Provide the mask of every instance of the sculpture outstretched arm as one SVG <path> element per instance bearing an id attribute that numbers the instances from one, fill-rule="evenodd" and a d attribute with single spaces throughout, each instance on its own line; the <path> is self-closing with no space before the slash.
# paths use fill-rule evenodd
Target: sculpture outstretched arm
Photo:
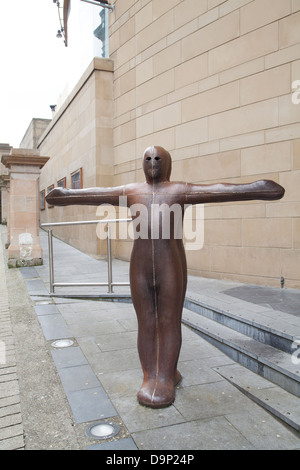
<path id="1" fill-rule="evenodd" d="M 281 199 L 284 195 L 285 191 L 283 187 L 271 180 L 260 180 L 246 184 L 241 184 L 219 183 L 210 185 L 192 184 L 187 184 L 186 193 L 186 203 L 190 204 L 207 203 L 214 203 L 236 201 L 259 200 L 274 200 Z"/>
<path id="2" fill-rule="evenodd" d="M 93 205 L 97 206 L 103 204 L 119 205 L 119 197 L 123 195 L 124 186 L 119 186 L 121 187 L 105 188 L 74 189 L 59 188 L 61 187 L 56 188 L 49 192 L 46 198 L 47 203 L 56 206 L 79 205 Z"/>

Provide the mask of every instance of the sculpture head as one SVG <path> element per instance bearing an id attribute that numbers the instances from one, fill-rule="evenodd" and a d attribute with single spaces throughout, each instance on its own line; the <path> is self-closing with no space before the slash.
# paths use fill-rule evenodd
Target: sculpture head
<path id="1" fill-rule="evenodd" d="M 164 148 L 157 146 L 151 146 L 146 149 L 143 156 L 143 169 L 148 183 L 169 181 L 171 172 L 171 157 L 169 153 Z"/>

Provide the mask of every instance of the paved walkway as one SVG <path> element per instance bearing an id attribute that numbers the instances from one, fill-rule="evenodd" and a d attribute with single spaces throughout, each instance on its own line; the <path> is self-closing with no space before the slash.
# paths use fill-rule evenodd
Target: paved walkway
<path id="1" fill-rule="evenodd" d="M 209 449 L 236 450 L 244 449 L 277 450 L 300 449 L 300 438 L 298 433 L 277 419 L 249 398 L 224 377 L 241 366 L 183 325 L 183 343 L 178 366 L 184 378 L 177 390 L 174 405 L 164 409 L 155 410 L 143 407 L 137 403 L 136 394 L 141 384 L 142 375 L 136 347 L 137 324 L 134 309 L 125 296 L 129 294 L 129 287 L 115 287 L 115 292 L 123 294 L 123 302 L 101 301 L 90 298 L 69 298 L 64 295 L 106 294 L 106 287 L 56 288 L 57 297 L 49 296 L 49 277 L 46 233 L 41 232 L 41 241 L 44 251 L 44 266 L 7 270 L 5 263 L 6 252 L 2 249 L 6 234 L 4 227 L 0 226 L 2 241 L 0 252 L 0 339 L 4 338 L 5 327 L 8 333 L 4 340 L 7 351 L 11 341 L 15 345 L 16 363 L 7 362 L 1 366 L 0 385 L 0 416 L 16 416 L 17 422 L 0 418 L 0 448 L 51 449 L 125 450 L 178 451 Z M 54 238 L 55 282 L 105 281 L 107 277 L 106 263 L 88 256 Z M 189 277 L 188 296 L 211 298 L 218 302 L 238 308 L 247 305 L 253 315 L 259 314 L 269 318 L 274 310 L 270 304 L 264 304 L 264 298 L 254 305 L 243 299 L 249 294 L 236 289 L 229 295 L 226 291 L 239 288 L 242 284 Z M 109 439 L 99 440 L 87 433 L 88 426 L 102 420 L 116 427 L 119 432 Z M 113 276 L 115 281 L 128 281 L 128 263 L 113 260 Z M 252 373 L 249 386 L 258 389 L 271 389 L 274 385 Z M 286 298 L 285 310 L 294 308 L 294 314 L 284 311 L 283 316 L 294 319 L 294 329 L 300 328 L 298 310 Z M 2 386 L 1 378 L 13 374 L 10 381 L 15 387 L 12 393 Z M 57 347 L 56 340 L 71 340 L 70 347 Z M 17 406 L 9 415 L 2 414 L 11 406 Z M 14 403 L 4 402 L 13 398 Z M 13 427 L 16 433 L 10 437 Z"/>
<path id="2" fill-rule="evenodd" d="M 24 444 L 22 420 L 20 402 L 20 397 L 15 350 L 15 342 L 12 328 L 9 305 L 6 281 L 5 264 L 3 253 L 3 242 L 0 245 L 0 450 L 5 450 L 20 449 L 24 448 Z"/>

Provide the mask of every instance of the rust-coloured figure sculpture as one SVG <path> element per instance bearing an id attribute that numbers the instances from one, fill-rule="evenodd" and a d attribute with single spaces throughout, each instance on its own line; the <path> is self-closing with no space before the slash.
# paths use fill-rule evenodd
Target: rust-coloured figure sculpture
<path id="1" fill-rule="evenodd" d="M 141 211 L 132 215 L 133 219 L 140 214 L 147 218 L 148 237 L 135 238 L 130 263 L 130 281 L 133 304 L 136 311 L 138 322 L 138 351 L 145 379 L 138 394 L 138 400 L 141 404 L 156 408 L 167 406 L 173 403 L 175 396 L 175 385 L 182 379 L 177 367 L 181 343 L 181 319 L 187 281 L 187 271 L 185 253 L 182 239 L 177 239 L 174 235 L 174 218 L 170 218 L 170 235 L 166 240 L 160 233 L 158 237 L 152 237 L 151 214 L 162 204 L 169 206 L 176 204 L 180 206 L 182 214 L 186 205 L 205 203 L 219 203 L 229 201 L 258 200 L 273 200 L 282 198 L 285 190 L 274 181 L 262 180 L 247 184 L 231 184 L 221 183 L 208 185 L 179 182 L 170 182 L 171 164 L 170 154 L 162 148 L 157 146 L 146 149 L 143 158 L 143 167 L 146 178 L 145 183 L 135 183 L 113 188 L 95 188 L 76 190 L 57 188 L 51 191 L 47 197 L 47 202 L 53 205 L 69 205 L 73 204 L 94 205 L 107 204 L 118 205 L 120 196 L 126 196 L 128 208 L 140 203 Z M 161 229 L 162 217 L 161 213 L 157 223 Z M 142 207 L 148 209 L 142 212 Z"/>

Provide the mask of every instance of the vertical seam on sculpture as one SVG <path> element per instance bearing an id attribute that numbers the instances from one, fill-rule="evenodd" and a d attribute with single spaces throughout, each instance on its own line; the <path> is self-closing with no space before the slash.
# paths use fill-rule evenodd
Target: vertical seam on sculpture
<path id="1" fill-rule="evenodd" d="M 157 386 L 158 382 L 159 364 L 159 350 L 160 346 L 159 344 L 158 321 L 157 301 L 156 282 L 155 259 L 154 239 L 151 232 L 152 250 L 152 259 L 153 281 L 154 297 L 155 319 L 156 341 L 156 369 L 155 384 L 153 392 L 151 397 L 151 401 L 153 401 Z M 153 211 L 155 195 L 154 186 L 154 181 L 152 184 L 152 195 L 151 218 L 151 230 L 152 232 L 153 215 Z"/>

